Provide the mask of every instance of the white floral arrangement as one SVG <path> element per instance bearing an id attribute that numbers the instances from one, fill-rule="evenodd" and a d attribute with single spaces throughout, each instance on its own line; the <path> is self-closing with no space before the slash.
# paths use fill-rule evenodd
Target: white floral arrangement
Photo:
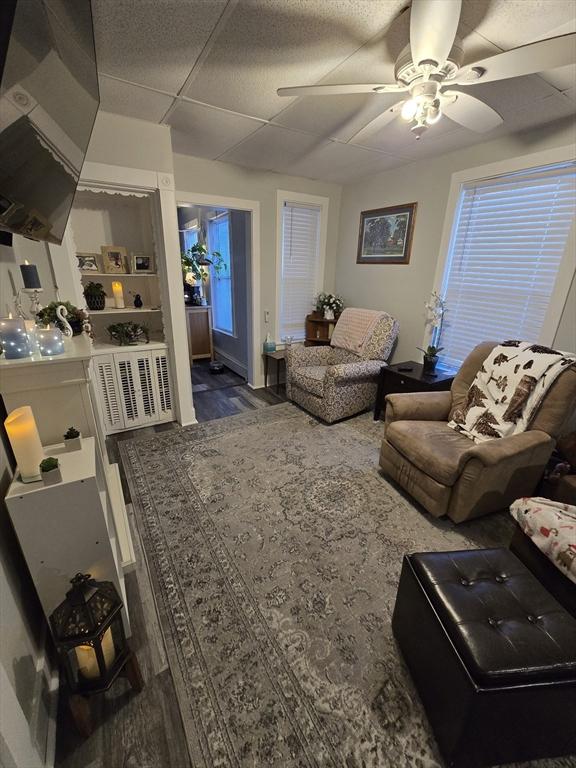
<path id="1" fill-rule="evenodd" d="M 426 355 L 431 356 L 437 355 L 443 348 L 439 346 L 442 333 L 445 313 L 447 312 L 446 300 L 436 291 L 432 291 L 431 296 L 425 304 L 426 314 L 426 326 L 431 328 L 430 344 L 426 350 L 422 350 Z"/>
<path id="2" fill-rule="evenodd" d="M 344 307 L 344 301 L 342 297 L 334 294 L 322 292 L 316 297 L 316 311 L 324 311 L 325 309 L 329 309 L 333 311 L 335 315 L 339 315 L 342 311 Z"/>

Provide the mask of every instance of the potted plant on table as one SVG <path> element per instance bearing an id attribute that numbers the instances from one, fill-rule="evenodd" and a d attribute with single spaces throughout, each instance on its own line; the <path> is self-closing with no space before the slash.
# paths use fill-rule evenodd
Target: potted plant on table
<path id="1" fill-rule="evenodd" d="M 64 307 L 66 310 L 66 318 L 72 329 L 73 336 L 80 336 L 84 330 L 88 317 L 86 312 L 67 301 L 54 301 L 45 306 L 36 314 L 37 322 L 43 326 L 53 325 L 63 332 L 65 331 L 65 326 L 57 314 L 58 307 Z"/>
<path id="2" fill-rule="evenodd" d="M 426 326 L 431 326 L 431 334 L 430 343 L 426 349 L 418 347 L 419 351 L 423 352 L 423 374 L 429 376 L 434 375 L 436 366 L 438 362 L 439 354 L 444 348 L 439 346 L 442 333 L 445 313 L 447 312 L 446 303 L 445 299 L 435 291 L 433 291 L 430 298 L 425 304 L 427 314 L 426 321 Z"/>
<path id="3" fill-rule="evenodd" d="M 81 446 L 81 434 L 75 427 L 71 426 L 64 435 L 64 443 L 65 447 L 68 452 L 80 450 Z"/>
<path id="4" fill-rule="evenodd" d="M 328 320 L 333 320 L 338 318 L 344 307 L 344 302 L 342 297 L 334 294 L 321 292 L 316 299 L 316 311 L 323 314 L 323 317 Z"/>
<path id="5" fill-rule="evenodd" d="M 209 278 L 209 272 L 208 267 L 212 267 L 216 276 L 219 277 L 227 268 L 224 258 L 220 252 L 216 251 L 209 255 L 207 246 L 203 243 L 197 243 L 181 254 L 181 262 L 184 284 L 196 287 L 201 300 L 204 300 L 203 289 Z"/>
<path id="6" fill-rule="evenodd" d="M 105 307 L 105 302 L 106 294 L 101 283 L 89 282 L 84 289 L 84 295 L 88 308 L 92 311 L 102 311 Z"/>
<path id="7" fill-rule="evenodd" d="M 54 457 L 48 457 L 41 462 L 39 466 L 43 483 L 47 486 L 56 484 L 62 481 L 62 477 L 58 459 Z"/>

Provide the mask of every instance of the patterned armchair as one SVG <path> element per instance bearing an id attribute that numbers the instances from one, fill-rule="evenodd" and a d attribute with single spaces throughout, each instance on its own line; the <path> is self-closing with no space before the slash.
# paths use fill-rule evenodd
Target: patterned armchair
<path id="1" fill-rule="evenodd" d="M 384 313 L 377 313 L 381 315 L 364 341 L 359 352 L 333 346 L 307 347 L 298 344 L 287 349 L 286 364 L 286 383 L 287 397 L 326 422 L 331 423 L 358 413 L 372 406 L 375 398 L 379 371 L 390 355 L 399 330 L 398 321 Z M 354 312 L 368 312 L 349 309 L 344 311 L 337 325 L 350 322 Z"/>

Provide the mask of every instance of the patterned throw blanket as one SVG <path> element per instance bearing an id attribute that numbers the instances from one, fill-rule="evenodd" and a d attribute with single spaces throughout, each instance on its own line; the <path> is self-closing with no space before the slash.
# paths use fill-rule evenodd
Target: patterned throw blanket
<path id="1" fill-rule="evenodd" d="M 556 351 L 544 346 L 518 341 L 507 341 L 494 348 L 481 367 L 468 391 L 467 398 L 462 408 L 455 411 L 449 425 L 453 429 L 478 442 L 520 433 L 527 429 L 543 398 L 552 384 L 565 368 L 576 363 L 576 355 Z"/>
<path id="2" fill-rule="evenodd" d="M 382 318 L 387 316 L 385 312 L 359 308 L 345 308 L 338 321 L 331 338 L 331 346 L 350 351 L 361 356 L 365 344 L 370 337 L 376 325 Z"/>

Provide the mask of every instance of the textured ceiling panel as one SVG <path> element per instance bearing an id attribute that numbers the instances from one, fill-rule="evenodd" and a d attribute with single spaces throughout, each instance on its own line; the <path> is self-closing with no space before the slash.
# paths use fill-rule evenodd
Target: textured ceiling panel
<path id="1" fill-rule="evenodd" d="M 182 86 L 202 50 L 227 3 L 227 0 L 140 0 L 130 2 L 126 0 L 94 0 L 93 9 L 97 53 L 100 72 L 176 93 Z"/>
<path id="2" fill-rule="evenodd" d="M 507 114 L 521 107 L 557 93 L 555 88 L 536 75 L 508 79 L 497 82 L 476 85 L 469 87 L 462 87 L 456 86 L 453 90 L 460 90 L 485 102 L 497 111 L 505 118 Z"/>
<path id="3" fill-rule="evenodd" d="M 250 167 L 288 173 L 294 173 L 293 168 L 305 155 L 323 144 L 322 140 L 317 137 L 273 126 L 267 125 L 260 129 L 241 144 L 220 157 L 222 161 L 227 161 Z"/>
<path id="4" fill-rule="evenodd" d="M 214 159 L 237 144 L 259 128 L 261 124 L 256 121 L 198 105 L 180 101 L 168 118 L 166 122 L 175 129 L 173 136 L 174 151 Z"/>
<path id="5" fill-rule="evenodd" d="M 407 162 L 405 158 L 367 150 L 351 145 L 332 142 L 318 146 L 292 165 L 291 172 L 296 175 L 338 183 L 347 183 L 381 171 L 387 170 Z"/>
<path id="6" fill-rule="evenodd" d="M 405 0 L 388 0 L 382 3 L 371 0 L 282 0 L 243 0 L 229 17 L 185 94 L 203 101 L 268 119 L 287 106 L 287 102 L 276 95 L 276 89 L 287 85 L 315 83 L 391 22 Z"/>
<path id="7" fill-rule="evenodd" d="M 104 77 L 99 78 L 101 102 L 100 108 L 105 111 L 159 123 L 173 102 L 173 98 L 153 92 L 119 81 Z"/>
<path id="8" fill-rule="evenodd" d="M 316 133 L 324 138 L 333 137 L 343 140 L 347 140 L 371 120 L 398 101 L 402 96 L 397 94 L 368 95 L 360 94 L 347 96 L 309 97 L 298 99 L 274 119 L 274 123 L 289 127 Z"/>
<path id="9" fill-rule="evenodd" d="M 370 127 L 356 139 L 352 139 L 352 143 L 360 144 L 365 147 L 372 147 L 393 154 L 397 153 L 404 154 L 406 148 L 412 148 L 416 143 L 421 143 L 426 139 L 431 140 L 435 138 L 454 131 L 455 127 L 453 122 L 443 118 L 437 123 L 429 128 L 422 139 L 418 142 L 410 130 L 410 124 L 399 116 L 381 128 L 375 123 L 371 131 Z"/>

